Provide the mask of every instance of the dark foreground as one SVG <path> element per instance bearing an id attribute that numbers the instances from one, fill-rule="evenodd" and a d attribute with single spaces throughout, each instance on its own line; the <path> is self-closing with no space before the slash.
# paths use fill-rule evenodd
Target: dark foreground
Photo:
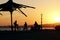
<path id="1" fill-rule="evenodd" d="M 60 32 L 58 31 L 48 31 L 44 30 L 46 31 L 19 31 L 15 32 L 9 31 L 10 32 L 4 31 L 0 31 L 0 40 L 59 40 L 60 38 Z"/>

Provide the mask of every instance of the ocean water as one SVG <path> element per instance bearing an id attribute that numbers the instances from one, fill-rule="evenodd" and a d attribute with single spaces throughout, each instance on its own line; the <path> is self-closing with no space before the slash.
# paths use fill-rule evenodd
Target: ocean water
<path id="1" fill-rule="evenodd" d="M 41 29 L 49 29 L 55 30 L 55 28 L 49 28 L 51 27 L 47 28 L 46 28 L 45 27 Z"/>
<path id="2" fill-rule="evenodd" d="M 0 31 L 6 31 L 4 30 L 9 31 L 12 29 L 10 28 L 0 28 Z M 50 29 L 54 30 L 56 28 L 41 28 L 44 29 Z M 22 28 L 18 28 L 18 31 L 22 31 L 24 29 Z M 31 28 L 26 29 L 29 30 L 31 30 Z"/>

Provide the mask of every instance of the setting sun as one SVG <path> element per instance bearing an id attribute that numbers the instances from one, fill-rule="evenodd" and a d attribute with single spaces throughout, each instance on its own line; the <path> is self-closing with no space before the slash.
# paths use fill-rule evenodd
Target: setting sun
<path id="1" fill-rule="evenodd" d="M 58 17 L 56 17 L 54 18 L 55 22 L 60 22 L 60 18 Z"/>

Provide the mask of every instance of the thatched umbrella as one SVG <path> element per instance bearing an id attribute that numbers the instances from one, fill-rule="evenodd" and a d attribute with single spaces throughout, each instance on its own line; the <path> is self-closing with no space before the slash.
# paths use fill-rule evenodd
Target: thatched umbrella
<path id="1" fill-rule="evenodd" d="M 26 7 L 35 9 L 35 7 L 27 6 L 22 4 L 18 4 L 14 2 L 12 1 L 14 0 L 9 0 L 8 2 L 1 4 L 0 5 L 0 11 L 9 11 L 11 16 L 11 30 L 13 30 L 13 29 L 12 25 L 13 27 L 12 20 L 12 12 L 17 9 L 21 12 L 22 12 L 22 15 L 23 13 L 26 17 L 28 16 L 19 9 L 22 8 L 26 8 Z"/>

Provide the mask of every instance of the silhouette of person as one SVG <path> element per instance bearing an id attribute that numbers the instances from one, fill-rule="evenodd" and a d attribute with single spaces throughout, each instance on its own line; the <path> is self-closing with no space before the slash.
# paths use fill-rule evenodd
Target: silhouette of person
<path id="1" fill-rule="evenodd" d="M 14 30 L 16 31 L 18 28 L 17 19 L 14 23 Z"/>
<path id="2" fill-rule="evenodd" d="M 25 22 L 24 26 L 24 30 L 27 30 L 27 23 Z"/>
<path id="3" fill-rule="evenodd" d="M 35 30 L 39 30 L 40 28 L 37 22 L 35 20 L 34 29 Z"/>

